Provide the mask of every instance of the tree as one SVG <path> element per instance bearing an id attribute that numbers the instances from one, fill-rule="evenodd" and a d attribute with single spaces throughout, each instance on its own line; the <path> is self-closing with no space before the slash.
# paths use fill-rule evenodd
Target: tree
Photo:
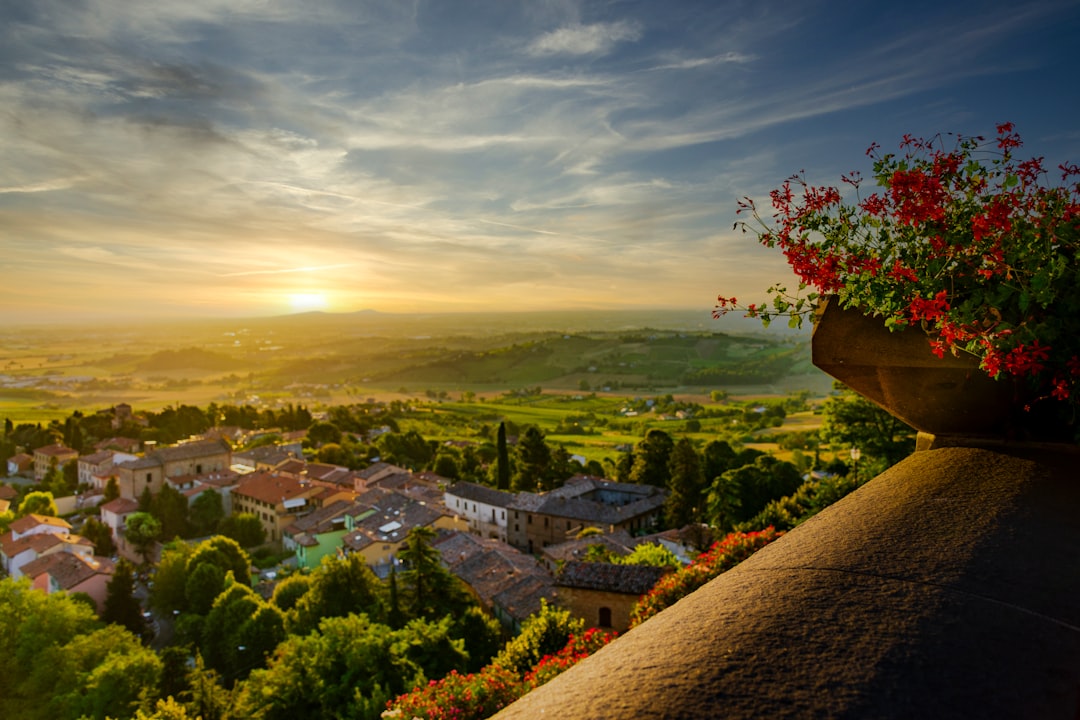
<path id="1" fill-rule="evenodd" d="M 56 517 L 58 512 L 52 493 L 40 491 L 32 491 L 25 496 L 19 506 L 16 515 L 20 518 L 32 514 Z"/>
<path id="2" fill-rule="evenodd" d="M 666 525 L 670 528 L 681 528 L 693 522 L 699 521 L 704 487 L 704 476 L 701 465 L 701 459 L 689 438 L 682 438 L 674 445 L 669 462 L 669 487 L 670 493 L 665 503 L 664 517 Z"/>
<path id="3" fill-rule="evenodd" d="M 633 483 L 652 485 L 658 487 L 666 487 L 669 479 L 669 463 L 674 444 L 672 437 L 662 430 L 654 429 L 648 431 L 644 439 L 637 444 L 634 453 L 634 461 L 629 476 L 629 481 Z"/>
<path id="4" fill-rule="evenodd" d="M 411 617 L 431 619 L 462 611 L 470 604 L 456 577 L 441 565 L 439 552 L 431 545 L 436 533 L 429 527 L 413 527 L 407 536 L 405 545 L 399 553 L 399 557 L 407 569 L 401 574 L 401 583 L 407 612 Z"/>
<path id="5" fill-rule="evenodd" d="M 187 610 L 186 589 L 188 560 L 194 551 L 186 542 L 175 542 L 164 546 L 154 577 L 154 582 L 150 592 L 150 605 L 160 612 L 168 613 Z"/>
<path id="6" fill-rule="evenodd" d="M 161 536 L 166 538 L 185 537 L 190 536 L 188 517 L 188 503 L 186 497 L 171 485 L 166 482 L 160 491 L 153 497 L 150 507 L 150 513 L 161 523 Z"/>
<path id="7" fill-rule="evenodd" d="M 252 669 L 264 665 L 266 658 L 286 636 L 284 616 L 277 607 L 269 604 L 250 588 L 235 582 L 216 598 L 203 626 L 202 642 L 200 646 L 206 665 L 224 674 L 226 681 L 233 681 L 245 677 Z"/>
<path id="8" fill-rule="evenodd" d="M 289 636 L 279 647 L 266 670 L 257 670 L 239 687 L 234 714 L 239 717 L 282 718 L 348 717 L 363 720 L 378 720 L 390 699 L 428 680 L 444 676 L 452 669 L 464 669 L 467 659 L 461 643 L 449 635 L 449 618 L 437 623 L 414 621 L 398 631 L 371 620 L 363 613 L 341 617 L 325 618 L 314 633 Z"/>
<path id="9" fill-rule="evenodd" d="M 617 559 L 615 563 L 626 565 L 644 565 L 656 567 L 682 568 L 683 564 L 676 555 L 662 545 L 654 543 L 643 543 L 636 546 L 630 554 Z"/>
<path id="10" fill-rule="evenodd" d="M 521 633 L 507 644 L 492 662 L 521 676 L 545 657 L 556 653 L 565 646 L 572 635 L 578 635 L 584 630 L 584 620 L 572 618 L 569 611 L 549 604 L 545 599 L 541 599 L 541 609 L 523 623 Z"/>
<path id="11" fill-rule="evenodd" d="M 187 571 L 189 575 L 199 566 L 207 563 L 217 565 L 224 574 L 232 573 L 233 577 L 237 582 L 250 586 L 251 582 L 250 573 L 250 558 L 237 541 L 225 536 L 218 535 L 203 541 L 195 548 L 188 560 Z"/>
<path id="12" fill-rule="evenodd" d="M 262 523 L 258 517 L 250 513 L 238 513 L 225 518 L 220 524 L 219 532 L 224 536 L 232 539 L 242 547 L 248 548 L 260 546 L 265 542 L 266 534 Z"/>
<path id="13" fill-rule="evenodd" d="M 545 440 L 544 434 L 536 426 L 530 425 L 519 438 L 516 448 L 518 459 L 516 471 L 512 480 L 512 488 L 516 491 L 542 491 L 551 489 L 551 478 L 549 473 L 551 462 L 551 451 Z"/>
<path id="14" fill-rule="evenodd" d="M 161 526 L 159 521 L 147 512 L 135 512 L 127 517 L 124 536 L 142 557 L 144 562 L 148 562 L 155 544 L 161 536 Z"/>
<path id="15" fill-rule="evenodd" d="M 497 437 L 497 488 L 504 491 L 510 489 L 510 469 L 507 445 L 507 439 L 505 422 L 500 422 Z"/>
<path id="16" fill-rule="evenodd" d="M 310 426 L 306 437 L 311 442 L 313 446 L 317 448 L 325 444 L 340 444 L 342 440 L 342 430 L 336 425 L 329 422 L 317 422 Z"/>
<path id="17" fill-rule="evenodd" d="M 879 472 L 900 461 L 914 450 L 915 431 L 880 407 L 856 394 L 838 382 L 833 385 L 841 393 L 829 398 L 822 407 L 823 421 L 821 436 L 824 441 L 845 448 L 858 448 L 868 464 L 874 459 L 879 459 L 883 465 L 874 469 Z"/>
<path id="18" fill-rule="evenodd" d="M 352 553 L 344 558 L 325 557 L 318 568 L 312 575 L 312 587 L 299 599 L 290 618 L 290 634 L 305 634 L 317 628 L 323 618 L 344 616 L 354 613 L 363 613 L 375 620 L 382 621 L 386 612 L 382 585 L 361 556 Z"/>
<path id="19" fill-rule="evenodd" d="M 120 497 L 120 491 L 117 479 L 115 476 L 110 476 L 107 482 L 104 490 L 103 503 L 107 503 Z"/>
<path id="20" fill-rule="evenodd" d="M 27 580 L 2 579 L 0 583 L 0 694 L 0 717 L 36 720 L 89 717 L 128 717 L 143 699 L 152 704 L 160 680 L 161 664 L 157 657 L 126 629 L 115 625 L 103 626 L 94 616 L 92 609 L 64 593 L 47 594 L 31 589 Z"/>
<path id="21" fill-rule="evenodd" d="M 191 525 L 192 533 L 195 537 L 201 537 L 214 533 L 225 516 L 222 497 L 220 493 L 212 488 L 199 494 L 192 503 L 189 510 L 189 520 Z"/>
<path id="22" fill-rule="evenodd" d="M 107 594 L 101 618 L 104 622 L 120 625 L 144 640 L 149 638 L 150 631 L 142 614 L 142 608 L 135 596 L 134 568 L 130 562 L 122 558 L 117 564 L 112 578 L 107 584 Z"/>
<path id="23" fill-rule="evenodd" d="M 187 688 L 181 695 L 184 706 L 191 716 L 203 720 L 221 720 L 226 716 L 232 700 L 231 693 L 222 686 L 219 673 L 206 666 L 201 654 L 196 651 L 193 665 L 186 675 Z"/>
<path id="24" fill-rule="evenodd" d="M 294 574 L 277 583 L 270 601 L 284 612 L 292 610 L 298 603 L 301 597 L 306 594 L 313 584 L 310 575 Z"/>

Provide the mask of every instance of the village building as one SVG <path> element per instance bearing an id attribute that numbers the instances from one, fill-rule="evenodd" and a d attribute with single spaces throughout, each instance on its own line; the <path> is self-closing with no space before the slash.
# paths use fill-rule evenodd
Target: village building
<path id="1" fill-rule="evenodd" d="M 483 537 L 492 538 L 507 542 L 507 509 L 515 499 L 514 494 L 474 483 L 461 481 L 454 484 L 447 488 L 444 495 L 444 503 L 448 510 L 465 518 L 472 532 Z"/>
<path id="2" fill-rule="evenodd" d="M 377 481 L 390 475 L 397 474 L 408 474 L 409 470 L 389 463 L 380 461 L 375 463 L 364 469 L 357 472 L 354 481 L 354 489 L 358 492 L 362 492 L 376 485 Z"/>
<path id="3" fill-rule="evenodd" d="M 410 531 L 416 527 L 430 527 L 436 530 L 467 530 L 467 525 L 463 520 L 447 512 L 441 505 L 416 500 L 403 493 L 382 489 L 373 489 L 361 495 L 354 506 L 346 515 L 347 532 L 342 539 L 342 549 L 344 553 L 359 553 L 380 578 L 387 576 Z"/>
<path id="4" fill-rule="evenodd" d="M 58 552 L 44 555 L 24 565 L 21 570 L 23 576 L 29 578 L 32 587 L 50 594 L 63 591 L 69 593 L 84 593 L 93 600 L 99 615 L 103 612 L 108 592 L 108 585 L 115 571 L 115 566 L 108 558 L 63 552 Z"/>
<path id="5" fill-rule="evenodd" d="M 667 491 L 653 486 L 613 482 L 589 476 L 577 475 L 567 480 L 563 487 L 543 494 L 519 493 L 508 507 L 507 539 L 510 544 L 528 553 L 536 552 L 548 546 L 565 542 L 586 527 L 597 527 L 608 533 L 621 529 L 631 534 L 642 533 L 657 525 L 660 520 Z"/>
<path id="6" fill-rule="evenodd" d="M 287 475 L 264 471 L 260 471 L 245 476 L 240 484 L 231 491 L 232 509 L 235 514 L 250 513 L 259 518 L 269 542 L 280 542 L 285 529 L 300 516 L 310 512 L 317 507 L 315 498 L 323 489 Z"/>
<path id="7" fill-rule="evenodd" d="M 101 522 L 110 529 L 114 542 L 121 537 L 126 526 L 126 518 L 139 509 L 138 502 L 131 498 L 119 497 L 98 506 Z"/>
<path id="8" fill-rule="evenodd" d="M 114 465 L 117 473 L 121 496 L 138 499 L 147 487 L 153 495 L 159 493 L 166 478 L 190 474 L 199 475 L 227 470 L 231 464 L 231 449 L 225 440 L 212 440 L 185 443 L 171 447 L 159 448 L 136 460 Z"/>
<path id="9" fill-rule="evenodd" d="M 671 569 L 642 565 L 616 564 L 597 562 L 570 561 L 564 564 L 555 579 L 557 602 L 560 606 L 570 611 L 573 616 L 584 620 L 587 627 L 624 632 L 628 629 L 632 610 L 641 597 L 650 591 L 659 579 Z"/>
<path id="10" fill-rule="evenodd" d="M 93 555 L 93 545 L 83 537 L 71 533 L 71 525 L 62 519 L 49 516 L 31 514 L 13 521 L 9 526 L 8 531 L 0 535 L 0 564 L 8 575 L 16 579 L 22 577 L 22 567 L 42 556 L 56 552 L 65 552 L 82 555 L 88 557 Z"/>
<path id="11" fill-rule="evenodd" d="M 346 515 L 349 510 L 355 507 L 353 502 L 343 499 L 335 501 L 304 516 L 297 519 L 285 529 L 282 537 L 284 550 L 295 552 L 298 569 L 313 569 L 319 566 L 323 558 L 335 556 L 341 547 L 343 538 L 347 531 L 346 522 Z"/>
<path id="12" fill-rule="evenodd" d="M 541 598 L 552 602 L 555 596 L 554 578 L 533 557 L 524 554 L 502 541 L 480 537 L 468 532 L 441 533 L 432 546 L 440 552 L 442 561 L 452 573 L 463 581 L 482 606 L 513 632 L 519 631 L 522 622 L 540 609 Z"/>
<path id="13" fill-rule="evenodd" d="M 78 451 L 59 444 L 53 444 L 33 450 L 34 479 L 39 482 L 44 479 L 52 467 L 63 468 L 67 463 L 78 459 Z"/>
<path id="14" fill-rule="evenodd" d="M 34 467 L 34 457 L 25 453 L 18 453 L 7 459 L 7 475 L 10 477 L 19 477 L 32 475 Z"/>
<path id="15" fill-rule="evenodd" d="M 138 456 L 109 449 L 103 449 L 90 454 L 78 457 L 78 483 L 83 486 L 92 487 L 99 490 L 103 489 L 107 483 L 109 478 L 114 476 L 112 471 L 115 464 L 138 460 Z"/>

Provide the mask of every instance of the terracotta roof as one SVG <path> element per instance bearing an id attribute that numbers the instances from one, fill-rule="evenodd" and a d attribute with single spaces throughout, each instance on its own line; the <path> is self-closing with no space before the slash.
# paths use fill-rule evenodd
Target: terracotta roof
<path id="1" fill-rule="evenodd" d="M 566 561 L 583 559 L 587 556 L 589 547 L 595 545 L 600 545 L 610 552 L 620 556 L 629 555 L 639 542 L 622 529 L 600 535 L 591 535 L 580 539 L 576 539 L 543 548 L 542 553 L 555 561 L 561 560 Z"/>
<path id="2" fill-rule="evenodd" d="M 17 534 L 24 534 L 36 527 L 44 525 L 69 531 L 73 528 L 68 522 L 60 518 L 31 513 L 10 523 L 8 528 Z"/>
<path id="3" fill-rule="evenodd" d="M 554 600 L 556 593 L 554 582 L 548 575 L 528 575 L 514 585 L 496 594 L 492 600 L 493 605 L 500 608 L 511 617 L 520 622 L 539 612 L 541 605 L 541 599 L 546 599 L 550 604 Z"/>
<path id="4" fill-rule="evenodd" d="M 101 450 L 88 455 L 81 456 L 77 459 L 80 463 L 84 463 L 92 465 L 99 465 L 112 459 L 116 451 L 108 450 Z"/>
<path id="5" fill-rule="evenodd" d="M 71 553 L 61 552 L 45 555 L 23 565 L 21 571 L 24 576 L 35 578 L 44 573 L 49 574 L 61 589 L 69 590 L 77 586 L 96 574 L 113 574 L 115 565 L 107 558 L 101 557 L 87 558 Z"/>
<path id="6" fill-rule="evenodd" d="M 119 515 L 123 515 L 137 511 L 139 507 L 139 503 L 133 499 L 123 497 L 119 497 L 99 506 L 99 510 L 106 511 Z"/>
<path id="7" fill-rule="evenodd" d="M 648 592 L 669 569 L 643 565 L 628 565 L 592 562 L 570 561 L 565 563 L 555 582 L 557 586 L 594 590 L 639 596 Z"/>
<path id="8" fill-rule="evenodd" d="M 302 473 L 306 467 L 306 463 L 304 460 L 295 458 L 290 458 L 283 461 L 278 465 L 274 467 L 275 471 L 285 473 L 298 475 Z"/>
<path id="9" fill-rule="evenodd" d="M 19 453 L 7 459 L 9 463 L 14 463 L 18 466 L 23 467 L 27 466 L 28 463 L 32 464 L 33 460 L 32 456 L 25 453 Z"/>
<path id="10" fill-rule="evenodd" d="M 344 518 L 348 510 L 354 506 L 351 502 L 339 500 L 328 506 L 314 511 L 294 521 L 285 531 L 291 535 L 298 535 L 302 533 L 313 535 L 344 529 Z"/>
<path id="11" fill-rule="evenodd" d="M 275 506 L 285 500 L 300 496 L 312 488 L 308 485 L 301 484 L 299 480 L 292 476 L 263 471 L 245 475 L 240 484 L 232 491 L 234 495 L 252 498 Z"/>
<path id="12" fill-rule="evenodd" d="M 357 475 L 361 478 L 366 480 L 382 473 L 393 472 L 399 472 L 408 473 L 406 469 L 384 462 L 377 462 L 366 468 L 357 472 Z"/>
<path id="13" fill-rule="evenodd" d="M 39 454 L 59 457 L 62 456 L 77 456 L 78 452 L 71 448 L 58 444 L 53 444 L 33 450 L 35 455 Z"/>

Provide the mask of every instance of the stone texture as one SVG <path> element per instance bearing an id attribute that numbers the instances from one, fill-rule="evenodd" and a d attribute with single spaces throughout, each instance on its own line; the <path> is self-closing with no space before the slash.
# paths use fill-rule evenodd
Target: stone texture
<path id="1" fill-rule="evenodd" d="M 1080 454 L 1074 450 L 945 448 L 918 452 L 733 569 L 498 714 L 498 718 L 750 718 L 773 717 L 906 718 L 1077 718 L 1080 704 Z"/>

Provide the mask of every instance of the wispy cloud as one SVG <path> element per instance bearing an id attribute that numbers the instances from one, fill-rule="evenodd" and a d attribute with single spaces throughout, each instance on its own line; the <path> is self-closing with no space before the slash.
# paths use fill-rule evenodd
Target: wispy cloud
<path id="1" fill-rule="evenodd" d="M 617 43 L 628 41 L 636 41 L 642 37 L 642 29 L 637 23 L 626 21 L 620 21 L 609 23 L 597 23 L 589 25 L 577 25 L 558 28 L 539 37 L 528 46 L 528 53 L 535 56 L 558 55 L 590 55 L 605 54 L 611 51 Z"/>

